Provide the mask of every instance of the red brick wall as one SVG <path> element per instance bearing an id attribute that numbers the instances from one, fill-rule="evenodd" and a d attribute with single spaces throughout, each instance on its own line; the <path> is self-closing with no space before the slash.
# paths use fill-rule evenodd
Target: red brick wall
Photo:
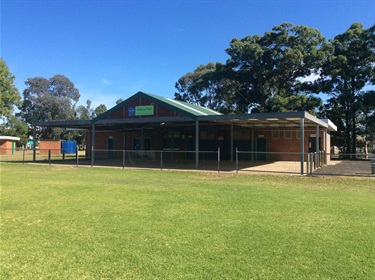
<path id="1" fill-rule="evenodd" d="M 167 130 L 158 129 L 145 129 L 142 136 L 142 130 L 135 131 L 117 132 L 107 132 L 95 131 L 96 140 L 95 141 L 95 149 L 108 149 L 108 141 L 109 137 L 113 137 L 114 150 L 133 150 L 134 139 L 150 139 L 150 150 L 162 150 L 164 141 L 163 136 Z M 300 160 L 300 146 L 299 129 L 294 128 L 288 129 L 291 134 L 291 138 L 286 140 L 284 127 L 279 129 L 279 137 L 275 139 L 272 134 L 273 129 L 266 129 L 254 130 L 254 150 L 256 150 L 256 140 L 259 136 L 265 138 L 267 143 L 266 152 L 273 152 L 292 153 L 290 154 L 279 154 L 267 155 L 268 159 L 273 160 Z M 229 154 L 230 136 L 230 125 L 227 126 L 204 126 L 200 127 L 200 150 L 204 148 L 203 142 L 212 141 L 212 145 L 210 146 L 210 150 L 216 150 L 219 143 L 218 138 L 221 135 L 226 146 L 222 148 Z M 234 127 L 234 146 L 236 143 L 248 143 L 246 150 L 251 150 L 252 133 L 250 129 Z M 173 130 L 181 130 L 180 150 L 187 150 L 186 144 L 188 136 L 192 136 L 195 142 L 195 128 L 193 127 L 177 128 Z M 316 131 L 315 127 L 305 128 L 305 135 L 304 152 L 308 153 L 309 148 L 308 143 L 309 137 L 315 137 Z M 323 142 L 324 128 L 319 130 L 319 135 L 322 145 L 322 150 L 325 147 Z M 327 132 L 326 138 L 327 148 L 327 152 L 329 152 L 330 144 L 330 136 Z M 87 138 L 87 149 L 91 149 L 91 139 Z M 202 135 L 214 136 L 206 139 Z M 126 138 L 124 147 L 124 136 Z"/>
<path id="2" fill-rule="evenodd" d="M 5 155 L 12 154 L 12 141 L 6 140 L 0 140 L 0 154 Z"/>
<path id="3" fill-rule="evenodd" d="M 43 155 L 48 155 L 48 150 L 51 150 L 51 154 L 55 155 L 61 153 L 61 141 L 59 140 L 40 140 L 39 146 L 40 154 Z"/>
<path id="4" fill-rule="evenodd" d="M 288 129 L 281 128 L 279 129 L 274 129 L 279 131 L 279 137 L 273 139 L 272 130 L 268 129 L 264 129 L 258 130 L 254 132 L 254 137 L 255 139 L 260 136 L 266 137 L 267 145 L 267 152 L 276 152 L 291 153 L 290 155 L 282 154 L 275 154 L 269 156 L 274 160 L 299 160 L 299 155 L 295 154 L 300 152 L 300 138 L 296 136 L 299 132 L 299 129 L 292 128 Z M 309 137 L 315 137 L 316 132 L 316 128 L 305 128 L 304 145 L 304 152 L 308 154 L 309 148 Z M 319 137 L 321 142 L 322 147 L 320 148 L 324 149 L 323 138 L 324 130 L 320 129 L 319 133 Z M 291 134 L 291 138 L 286 140 L 285 134 L 285 130 L 290 130 Z M 329 153 L 330 142 L 330 138 L 328 134 L 326 138 L 328 151 Z"/>

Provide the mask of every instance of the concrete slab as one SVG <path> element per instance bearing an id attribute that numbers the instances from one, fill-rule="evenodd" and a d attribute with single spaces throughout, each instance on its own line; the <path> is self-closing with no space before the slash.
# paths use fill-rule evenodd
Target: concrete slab
<path id="1" fill-rule="evenodd" d="M 334 175 L 339 176 L 337 175 L 348 176 L 371 176 L 371 164 L 369 160 L 333 160 L 329 164 L 317 169 L 312 173 L 315 175 Z"/>

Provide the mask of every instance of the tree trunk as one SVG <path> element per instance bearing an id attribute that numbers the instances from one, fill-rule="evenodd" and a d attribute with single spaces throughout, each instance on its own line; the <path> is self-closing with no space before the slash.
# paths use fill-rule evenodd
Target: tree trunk
<path id="1" fill-rule="evenodd" d="M 347 109 L 346 109 L 345 113 L 345 117 L 346 135 L 346 149 L 345 154 L 346 152 L 347 156 L 346 158 L 350 158 L 349 156 L 351 149 L 351 142 L 350 133 L 351 129 L 349 113 Z"/>
<path id="2" fill-rule="evenodd" d="M 353 155 L 352 154 L 352 159 L 356 159 L 356 122 L 355 115 L 356 115 L 353 111 L 352 116 L 352 130 L 351 134 L 352 138 L 352 145 L 351 152 Z"/>

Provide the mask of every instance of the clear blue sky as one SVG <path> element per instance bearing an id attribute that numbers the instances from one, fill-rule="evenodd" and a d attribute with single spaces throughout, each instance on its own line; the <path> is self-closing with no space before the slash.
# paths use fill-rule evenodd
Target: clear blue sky
<path id="1" fill-rule="evenodd" d="M 261 34 L 284 22 L 289 22 L 295 25 L 304 25 L 318 29 L 328 40 L 344 32 L 355 22 L 361 22 L 366 29 L 375 23 L 375 0 L 336 1 L 332 0 L 263 0 L 222 1 L 204 0 L 200 1 L 160 0 L 76 0 L 1 0 L 1 55 L 16 78 L 16 85 L 21 94 L 25 87 L 24 83 L 28 78 L 37 77 L 49 78 L 56 74 L 66 75 L 79 89 L 81 96 L 79 104 L 85 104 L 87 98 L 91 100 L 94 108 L 100 104 L 104 104 L 111 109 L 119 98 L 125 99 L 139 91 L 147 92 L 167 97 L 173 97 L 175 91 L 174 84 L 183 75 L 194 70 L 197 66 L 211 62 L 224 62 L 229 58 L 225 51 L 232 38 L 242 38 L 248 35 Z"/>

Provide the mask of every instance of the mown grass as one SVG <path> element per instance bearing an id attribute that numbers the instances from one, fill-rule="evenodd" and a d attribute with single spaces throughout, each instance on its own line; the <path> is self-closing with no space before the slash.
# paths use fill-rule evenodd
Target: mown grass
<path id="1" fill-rule="evenodd" d="M 0 167 L 1 183 L 1 279 L 355 279 L 375 279 L 375 180 L 371 178 L 319 178 L 292 176 L 252 175 L 221 175 L 210 173 L 127 170 L 107 168 L 79 168 L 64 166 L 29 165 L 1 163 Z"/>

